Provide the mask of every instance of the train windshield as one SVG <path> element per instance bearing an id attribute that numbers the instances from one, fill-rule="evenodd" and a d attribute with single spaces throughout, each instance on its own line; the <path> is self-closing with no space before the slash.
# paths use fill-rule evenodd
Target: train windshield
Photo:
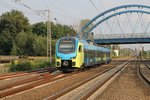
<path id="1" fill-rule="evenodd" d="M 59 43 L 58 52 L 66 54 L 75 52 L 75 39 L 73 38 L 65 38 L 61 39 Z"/>

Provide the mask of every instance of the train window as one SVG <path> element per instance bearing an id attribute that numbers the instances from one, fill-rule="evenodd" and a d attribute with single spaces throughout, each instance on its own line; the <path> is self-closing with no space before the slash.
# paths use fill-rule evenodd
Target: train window
<path id="1" fill-rule="evenodd" d="M 79 48 L 79 52 L 82 52 L 82 46 L 80 44 Z"/>
<path id="2" fill-rule="evenodd" d="M 64 38 L 60 40 L 58 48 L 58 52 L 66 54 L 71 53 L 73 53 L 75 50 L 75 39 L 73 38 Z"/>

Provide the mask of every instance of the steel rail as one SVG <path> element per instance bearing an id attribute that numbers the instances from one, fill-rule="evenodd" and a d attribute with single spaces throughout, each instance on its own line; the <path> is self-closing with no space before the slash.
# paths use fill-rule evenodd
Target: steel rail
<path id="1" fill-rule="evenodd" d="M 144 81 L 150 86 L 150 80 L 147 79 L 142 71 L 139 63 L 138 62 L 137 72 L 138 72 L 140 76 L 143 80 Z M 147 67 L 148 67 L 146 64 L 144 65 Z"/>
<path id="2" fill-rule="evenodd" d="M 83 81 L 72 86 L 65 89 L 66 90 L 61 91 L 58 93 L 48 97 L 43 100 L 53 100 L 58 98 L 69 92 L 82 85 L 86 83 L 99 76 L 107 72 L 116 67 L 117 66 L 113 67 L 112 67 L 105 70 L 87 79 Z"/>
<path id="3" fill-rule="evenodd" d="M 101 87 L 105 84 L 107 83 L 105 82 L 107 82 L 114 76 L 119 72 L 121 71 L 119 70 L 121 70 L 129 63 L 129 62 L 124 65 L 118 70 L 108 78 L 100 84 L 99 84 L 93 88 L 93 89 L 80 99 L 81 100 L 86 100 L 94 93 Z"/>

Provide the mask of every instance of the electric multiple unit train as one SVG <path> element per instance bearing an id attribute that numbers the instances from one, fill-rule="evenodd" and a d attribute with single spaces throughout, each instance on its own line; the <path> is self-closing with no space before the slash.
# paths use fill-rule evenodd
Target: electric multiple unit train
<path id="1" fill-rule="evenodd" d="M 106 63 L 108 63 L 110 60 L 110 49 L 96 46 L 95 45 L 91 45 L 85 40 L 74 37 L 63 37 L 59 39 L 56 44 L 56 50 L 55 61 L 55 65 L 59 70 L 64 71 L 74 71 L 76 69 L 82 69 L 89 66 L 93 66 L 97 64 Z"/>

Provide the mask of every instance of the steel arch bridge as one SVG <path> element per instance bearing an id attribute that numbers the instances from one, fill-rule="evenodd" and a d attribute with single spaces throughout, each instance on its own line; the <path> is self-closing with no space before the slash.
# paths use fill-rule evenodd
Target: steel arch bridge
<path id="1" fill-rule="evenodd" d="M 141 18 L 143 14 L 146 15 L 150 15 L 150 6 L 144 5 L 140 5 L 134 4 L 132 5 L 124 5 L 112 8 L 101 13 L 96 16 L 92 19 L 86 24 L 81 29 L 79 33 L 80 35 L 88 40 L 88 37 L 92 30 L 96 28 L 96 27 L 104 22 L 106 22 L 110 19 L 114 17 L 119 16 L 125 14 L 131 14 L 135 13 L 137 14 L 141 14 Z M 100 44 L 121 44 L 138 43 L 150 43 L 150 32 L 147 32 L 148 29 L 150 25 L 150 20 L 149 18 L 148 23 L 145 28 L 141 33 L 134 34 L 130 33 L 121 34 L 102 34 L 95 36 L 94 41 L 95 43 Z M 92 23 L 92 27 L 89 28 L 89 27 Z M 136 28 L 134 30 L 131 32 L 135 32 L 134 31 Z M 139 19 L 138 21 L 135 23 L 138 23 Z M 111 28 L 110 30 L 112 31 Z M 121 32 L 123 33 L 123 31 Z M 142 24 L 142 21 L 141 22 Z M 94 23 L 95 22 L 97 23 Z"/>

